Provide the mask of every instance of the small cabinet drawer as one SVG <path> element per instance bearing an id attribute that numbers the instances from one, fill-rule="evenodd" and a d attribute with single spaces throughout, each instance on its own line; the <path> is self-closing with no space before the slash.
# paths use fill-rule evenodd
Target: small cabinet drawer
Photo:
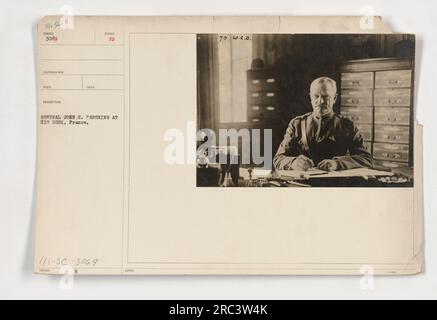
<path id="1" fill-rule="evenodd" d="M 344 90 L 341 94 L 341 105 L 344 106 L 372 106 L 372 90 Z"/>
<path id="2" fill-rule="evenodd" d="M 277 101 L 276 92 L 270 91 L 264 91 L 262 92 L 254 92 L 250 93 L 250 103 L 255 105 L 264 104 L 273 104 Z"/>
<path id="3" fill-rule="evenodd" d="M 372 125 L 358 124 L 357 123 L 357 128 L 359 132 L 362 136 L 364 141 L 372 141 Z"/>
<path id="4" fill-rule="evenodd" d="M 274 105 L 267 105 L 265 106 L 264 107 L 264 115 L 269 118 L 273 118 L 278 116 L 278 114 L 277 107 Z"/>
<path id="5" fill-rule="evenodd" d="M 250 115 L 251 117 L 260 118 L 274 118 L 278 116 L 277 106 L 273 105 L 252 105 L 250 109 Z"/>
<path id="6" fill-rule="evenodd" d="M 277 92 L 270 91 L 265 91 L 267 92 L 263 92 L 263 103 L 267 104 L 271 104 L 273 103 L 277 100 L 276 93 Z"/>
<path id="7" fill-rule="evenodd" d="M 407 87 L 411 87 L 411 70 L 400 70 L 396 71 L 386 71 L 376 72 L 375 77 L 375 88 L 392 88 Z"/>
<path id="8" fill-rule="evenodd" d="M 256 104 L 254 105 L 262 104 L 263 102 L 263 97 L 264 93 L 262 92 L 251 92 L 249 97 L 251 105 L 252 104 Z"/>
<path id="9" fill-rule="evenodd" d="M 409 125 L 410 115 L 410 108 L 398 108 L 383 107 L 375 109 L 375 124 L 392 124 L 405 125 Z"/>
<path id="10" fill-rule="evenodd" d="M 263 90 L 263 83 L 264 79 L 253 79 L 249 81 L 249 91 L 258 92 Z"/>
<path id="11" fill-rule="evenodd" d="M 257 92 L 262 91 L 275 91 L 277 88 L 277 79 L 274 77 L 267 77 L 269 78 L 255 79 L 249 80 L 249 91 Z"/>
<path id="12" fill-rule="evenodd" d="M 259 117 L 262 112 L 263 105 L 262 107 L 262 105 L 251 105 L 250 110 L 249 108 L 249 113 L 251 117 Z"/>
<path id="13" fill-rule="evenodd" d="M 390 160 L 401 161 L 408 161 L 408 145 L 398 144 L 397 144 L 374 143 L 373 148 L 374 148 L 373 152 L 376 159 Z"/>
<path id="14" fill-rule="evenodd" d="M 368 107 L 342 107 L 341 110 L 341 115 L 351 120 L 355 123 L 372 123 L 373 117 L 372 112 L 372 108 Z"/>
<path id="15" fill-rule="evenodd" d="M 381 106 L 385 107 L 386 106 L 410 106 L 410 89 L 376 89 L 375 92 L 374 103 L 375 107 Z"/>
<path id="16" fill-rule="evenodd" d="M 374 166 L 377 168 L 396 168 L 409 166 L 407 162 L 398 162 L 383 160 L 375 160 L 374 162 Z"/>
<path id="17" fill-rule="evenodd" d="M 262 101 L 262 93 L 260 92 L 251 92 L 249 96 L 251 103 L 256 104 L 260 104 Z"/>
<path id="18" fill-rule="evenodd" d="M 395 126 L 379 125 L 375 125 L 375 141 L 382 142 L 387 142 L 408 143 L 409 141 L 409 128 L 407 127 Z"/>
<path id="19" fill-rule="evenodd" d="M 263 79 L 263 86 L 266 91 L 273 91 L 277 89 L 277 79 L 274 77 L 268 77 L 270 78 Z"/>
<path id="20" fill-rule="evenodd" d="M 342 73 L 341 76 L 341 87 L 344 89 L 351 89 L 358 88 L 362 89 L 369 88 L 373 88 L 373 72 L 358 72 L 356 73 Z"/>

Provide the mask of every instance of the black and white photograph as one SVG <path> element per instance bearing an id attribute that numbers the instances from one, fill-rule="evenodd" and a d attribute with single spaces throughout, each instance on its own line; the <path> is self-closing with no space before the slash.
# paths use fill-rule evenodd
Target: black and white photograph
<path id="1" fill-rule="evenodd" d="M 2 213 L 0 219 L 0 250 L 3 256 L 0 277 L 0 300 L 151 300 L 146 312 L 158 319 L 268 318 L 281 320 L 305 300 L 432 300 L 437 298 L 437 169 L 435 86 L 437 71 L 436 1 L 422 0 L 411 3 L 392 0 L 356 2 L 348 0 L 320 1 L 222 1 L 214 3 L 197 0 L 53 1 L 0 1 L 3 43 L 0 53 L 1 75 L 0 159 Z"/>
<path id="2" fill-rule="evenodd" d="M 414 172 L 414 88 L 415 36 L 408 34 L 197 34 L 197 187 L 412 187 Z"/>

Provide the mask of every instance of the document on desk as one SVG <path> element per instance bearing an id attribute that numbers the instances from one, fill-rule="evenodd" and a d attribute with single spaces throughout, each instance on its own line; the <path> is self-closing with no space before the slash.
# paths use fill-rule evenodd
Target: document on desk
<path id="1" fill-rule="evenodd" d="M 422 271 L 423 249 L 421 151 L 422 127 L 414 121 L 413 96 L 414 35 L 393 34 L 378 17 L 371 17 L 371 28 L 357 17 L 73 17 L 47 16 L 39 21 L 37 31 L 37 138 L 35 273 L 47 274 L 61 273 L 134 275 L 149 274 L 238 274 L 305 275 L 416 274 Z M 310 164 L 321 168 L 342 169 L 326 173 L 330 177 L 391 175 L 394 167 L 414 169 L 414 184 L 399 188 L 348 188 L 332 186 L 320 188 L 257 188 L 249 179 L 262 178 L 274 168 L 300 168 Z M 247 173 L 245 188 L 239 188 L 238 166 L 263 167 Z M 226 155 L 228 141 L 238 152 Z M 209 147 L 224 151 L 214 158 Z M 210 164 L 219 158 L 220 166 Z"/>
<path id="2" fill-rule="evenodd" d="M 290 170 L 286 170 L 278 171 L 279 176 L 285 178 L 312 178 L 310 177 L 324 178 L 361 177 L 369 177 L 388 176 L 392 176 L 395 174 L 392 172 L 380 170 L 375 170 L 367 168 L 357 168 L 353 169 L 334 171 L 312 170 L 302 171 Z"/>

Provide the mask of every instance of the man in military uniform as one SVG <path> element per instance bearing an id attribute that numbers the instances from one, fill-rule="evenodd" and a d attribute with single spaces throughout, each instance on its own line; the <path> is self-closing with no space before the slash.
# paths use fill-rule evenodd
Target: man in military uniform
<path id="1" fill-rule="evenodd" d="M 310 87 L 310 95 L 313 111 L 304 115 L 296 117 L 290 122 L 283 139 L 273 159 L 273 163 L 276 170 L 301 170 L 305 171 L 312 167 L 316 167 L 323 170 L 331 171 L 373 166 L 373 157 L 366 149 L 363 143 L 363 139 L 357 128 L 352 121 L 333 112 L 333 107 L 337 97 L 337 89 L 335 81 L 327 77 L 322 77 L 313 81 Z"/>

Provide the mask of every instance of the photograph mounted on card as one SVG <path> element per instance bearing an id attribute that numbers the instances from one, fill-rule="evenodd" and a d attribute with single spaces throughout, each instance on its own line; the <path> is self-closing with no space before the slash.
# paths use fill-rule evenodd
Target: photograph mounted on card
<path id="1" fill-rule="evenodd" d="M 124 275 L 139 274 L 304 275 L 416 274 L 422 270 L 423 255 L 422 186 L 422 127 L 416 123 L 414 113 L 415 36 L 408 34 L 392 33 L 378 17 L 367 17 L 372 23 L 363 28 L 362 17 L 74 17 L 74 28 L 63 29 L 58 15 L 41 18 L 37 30 L 38 124 L 37 147 L 35 273 L 109 274 Z"/>
<path id="2" fill-rule="evenodd" d="M 296 182 L 313 187 L 412 187 L 414 182 L 414 78 L 415 36 L 410 34 L 199 34 L 197 38 L 198 104 L 197 122 L 198 126 L 197 147 L 197 186 L 231 186 L 248 187 L 296 186 Z M 218 155 L 216 148 L 229 146 L 236 151 L 232 156 Z M 258 177 L 253 174 L 255 169 L 268 170 L 268 174 Z"/>

